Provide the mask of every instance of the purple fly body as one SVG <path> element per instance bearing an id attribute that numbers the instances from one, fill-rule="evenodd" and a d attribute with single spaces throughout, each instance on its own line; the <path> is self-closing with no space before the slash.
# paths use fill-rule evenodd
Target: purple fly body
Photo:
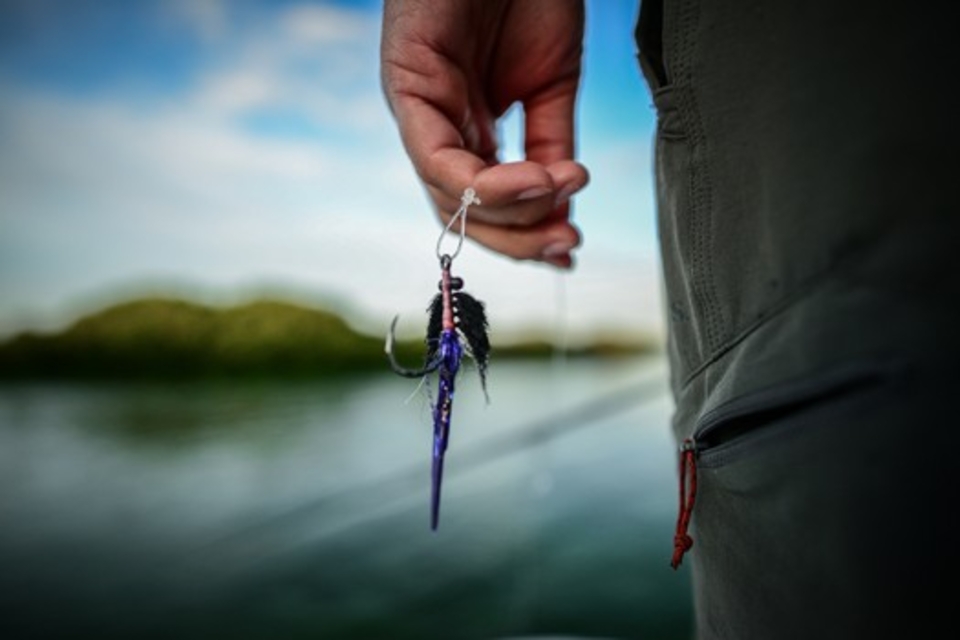
<path id="1" fill-rule="evenodd" d="M 433 438 L 432 466 L 431 519 L 431 529 L 435 530 L 438 524 L 441 488 L 445 453 L 449 442 L 449 435 L 453 404 L 455 381 L 463 351 L 456 333 L 455 329 L 441 331 L 439 348 L 441 363 L 438 369 L 438 391 L 433 410 L 434 433 Z"/>

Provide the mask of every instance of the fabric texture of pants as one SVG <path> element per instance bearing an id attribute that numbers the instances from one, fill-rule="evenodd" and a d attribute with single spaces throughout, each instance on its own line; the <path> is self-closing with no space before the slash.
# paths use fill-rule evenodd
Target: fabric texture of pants
<path id="1" fill-rule="evenodd" d="M 699 486 L 690 530 L 695 542 L 682 566 L 692 566 L 698 638 L 924 638 L 947 616 L 958 592 L 957 483 L 951 456 L 958 443 L 954 398 L 960 391 L 956 364 L 960 351 L 960 219 L 951 191 L 960 178 L 960 106 L 951 87 L 959 70 L 950 20 L 931 7 L 873 1 L 642 0 L 637 31 L 641 67 L 657 110 L 656 154 L 658 225 L 663 258 L 676 439 L 695 445 Z"/>

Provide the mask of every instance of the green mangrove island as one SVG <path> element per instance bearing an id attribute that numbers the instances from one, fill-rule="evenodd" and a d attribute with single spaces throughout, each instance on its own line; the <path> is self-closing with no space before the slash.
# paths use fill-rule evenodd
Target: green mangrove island
<path id="1" fill-rule="evenodd" d="M 59 333 L 23 332 L 0 343 L 0 380 L 57 379 L 100 379 L 123 380 L 229 377 L 315 377 L 388 371 L 383 336 L 370 336 L 354 330 L 343 318 L 333 312 L 282 301 L 262 300 L 225 308 L 176 299 L 147 298 L 114 305 L 82 318 Z M 568 357 L 614 357 L 642 355 L 660 350 L 655 340 L 599 339 L 592 343 L 566 352 Z M 494 334 L 491 360 L 553 357 L 557 350 L 548 340 L 539 338 L 499 345 Z M 423 340 L 405 340 L 394 345 L 397 357 L 412 365 L 422 361 L 424 350 Z"/>

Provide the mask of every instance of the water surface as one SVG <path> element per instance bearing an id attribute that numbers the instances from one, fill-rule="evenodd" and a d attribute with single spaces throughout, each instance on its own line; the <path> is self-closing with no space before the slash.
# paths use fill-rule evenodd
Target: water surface
<path id="1" fill-rule="evenodd" d="M 430 408 L 426 389 L 391 375 L 322 382 L 135 384 L 33 384 L 0 386 L 0 637 L 146 637 L 486 639 L 552 634 L 613 638 L 688 638 L 690 609 L 686 572 L 668 568 L 676 503 L 674 450 L 667 424 L 671 408 L 661 360 L 646 360 L 495 363 L 488 376 L 490 403 L 486 403 L 474 371 L 466 370 L 458 386 L 439 531 L 429 531 Z"/>

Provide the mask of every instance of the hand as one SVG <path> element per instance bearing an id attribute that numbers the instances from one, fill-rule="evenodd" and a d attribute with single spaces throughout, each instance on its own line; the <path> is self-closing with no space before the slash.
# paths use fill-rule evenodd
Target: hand
<path id="1" fill-rule="evenodd" d="M 486 247 L 512 258 L 540 260 L 564 269 L 572 266 L 571 252 L 580 242 L 579 232 L 571 223 L 569 197 L 584 187 L 589 179 L 585 167 L 574 160 L 574 107 L 580 77 L 584 14 L 583 0 L 385 0 L 381 49 L 381 69 L 384 92 L 396 121 L 405 148 L 444 224 L 457 209 L 464 189 L 472 185 L 483 203 L 470 209 L 467 235 Z M 514 102 L 522 103 L 525 121 L 525 161 L 498 163 L 496 122 Z"/>

